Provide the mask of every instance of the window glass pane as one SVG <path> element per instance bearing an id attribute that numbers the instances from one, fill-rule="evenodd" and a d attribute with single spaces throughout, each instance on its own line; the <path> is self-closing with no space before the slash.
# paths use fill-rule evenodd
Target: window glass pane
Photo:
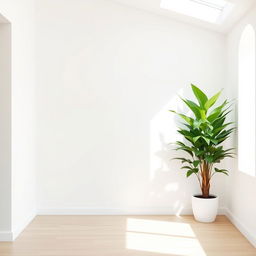
<path id="1" fill-rule="evenodd" d="M 241 37 L 239 48 L 239 77 L 238 100 L 238 161 L 239 170 L 247 174 L 255 176 L 255 119 L 255 33 L 254 29 L 251 25 L 247 25 L 244 30 Z"/>

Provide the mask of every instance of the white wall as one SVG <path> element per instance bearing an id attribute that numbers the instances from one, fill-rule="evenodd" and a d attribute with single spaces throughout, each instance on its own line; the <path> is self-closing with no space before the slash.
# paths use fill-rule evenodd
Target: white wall
<path id="1" fill-rule="evenodd" d="M 168 150 L 168 143 L 176 140 L 176 129 L 174 117 L 166 110 L 177 107 L 177 93 L 182 94 L 182 89 L 188 92 L 190 82 L 194 82 L 211 94 L 224 87 L 225 41 L 222 35 L 184 24 L 174 22 L 162 17 L 106 1 L 91 0 L 42 0 L 37 2 L 37 33 L 36 37 L 37 85 L 37 185 L 38 207 L 40 213 L 175 213 L 190 211 L 190 197 L 198 188 L 195 178 L 185 179 L 185 173 L 179 171 L 180 164 L 168 160 L 174 156 L 174 152 Z M 221 207 L 224 203 L 224 177 L 216 177 L 213 186 L 213 193 L 217 192 L 221 198 Z"/>
<path id="2" fill-rule="evenodd" d="M 256 192 L 256 177 L 253 177 L 239 171 L 238 170 L 238 166 L 236 161 L 234 161 L 232 166 L 233 170 L 232 174 L 228 183 L 227 192 L 228 198 L 227 203 L 228 213 L 230 217 L 234 222 L 247 237 L 256 247 L 256 220 L 255 222 L 256 210 L 255 198 Z M 233 98 L 237 98 L 238 84 L 238 48 L 241 35 L 243 30 L 245 26 L 249 23 L 256 29 L 256 7 L 239 22 L 227 36 L 227 47 L 228 59 L 227 68 L 228 79 L 227 83 L 229 88 L 229 92 Z M 250 117 L 250 110 L 248 110 L 248 121 Z M 234 138 L 234 142 L 236 145 L 237 138 Z M 246 90 L 246 84 L 243 88 Z"/>
<path id="3" fill-rule="evenodd" d="M 8 92 L 11 90 L 11 113 L 8 113 L 8 118 L 11 118 L 12 128 L 9 132 L 11 132 L 11 173 L 9 173 L 8 179 L 4 180 L 9 189 L 8 193 L 0 195 L 2 201 L 7 199 L 11 208 L 11 216 L 8 212 L 8 219 L 7 221 L 1 210 L 0 215 L 1 222 L 9 223 L 6 227 L 0 226 L 0 240 L 9 240 L 16 237 L 18 234 L 35 214 L 35 192 L 34 188 L 35 184 L 34 151 L 34 133 L 35 127 L 34 110 L 34 88 L 35 84 L 34 55 L 34 0 L 0 0 L 0 13 L 11 22 L 11 51 L 12 55 L 11 62 L 11 88 L 8 88 Z M 5 95 L 1 95 L 1 97 L 9 97 L 8 93 Z M 6 151 L 10 150 L 7 147 Z M 4 170 L 1 167 L 1 172 Z"/>
<path id="4" fill-rule="evenodd" d="M 237 48 L 241 32 L 246 23 L 250 22 L 256 27 L 255 9 L 240 22 L 227 37 L 192 26 L 171 21 L 169 19 L 101 0 L 37 0 L 36 56 L 34 56 L 34 0 L 0 0 L 0 13 L 11 22 L 11 40 L 12 40 L 11 88 L 2 86 L 11 82 L 1 80 L 1 110 L 5 105 L 7 111 L 0 112 L 0 119 L 5 122 L 6 127 L 1 126 L 1 152 L 8 155 L 1 160 L 0 184 L 0 240 L 15 238 L 35 214 L 35 169 L 37 169 L 37 207 L 41 213 L 185 213 L 190 211 L 190 195 L 198 191 L 196 180 L 192 178 L 187 180 L 183 172 L 178 171 L 180 164 L 168 160 L 174 156 L 174 152 L 169 150 L 168 143 L 177 139 L 175 118 L 166 111 L 171 108 L 183 108 L 177 103 L 177 93 L 183 95 L 183 89 L 187 92 L 190 81 L 197 84 L 211 93 L 225 86 L 225 69 L 227 65 L 229 91 L 225 93 L 230 98 L 237 96 Z M 215 177 L 212 193 L 218 193 L 222 199 L 220 207 L 228 206 L 228 215 L 245 232 L 253 243 L 256 236 L 255 216 L 256 209 L 253 196 L 255 194 L 255 179 L 237 171 L 237 163 L 226 162 L 234 169 L 225 192 L 225 177 Z M 11 44 L 5 44 L 7 50 L 3 52 L 4 44 L 9 40 L 10 25 L 0 25 L 0 72 L 8 68 L 8 58 L 3 58 Z M 35 58 L 37 67 L 37 88 L 35 92 Z M 7 126 L 12 122 L 10 145 L 10 130 Z M 228 50 L 228 62 L 226 63 L 226 49 Z M 2 38 L 9 38 L 6 42 Z M 10 92 L 12 99 L 10 106 Z"/>
<path id="5" fill-rule="evenodd" d="M 6 232 L 10 231 L 11 223 L 11 28 L 9 24 L 0 23 L 0 124 L 1 122 L 0 129 L 0 212 L 1 216 L 0 221 L 0 232 Z"/>

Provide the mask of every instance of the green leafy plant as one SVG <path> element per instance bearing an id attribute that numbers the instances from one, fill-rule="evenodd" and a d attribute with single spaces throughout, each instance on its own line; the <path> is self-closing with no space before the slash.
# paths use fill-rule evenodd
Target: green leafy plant
<path id="1" fill-rule="evenodd" d="M 178 131 L 183 136 L 185 140 L 184 142 L 180 141 L 176 141 L 176 150 L 180 150 L 188 153 L 189 158 L 174 158 L 181 161 L 183 165 L 181 169 L 186 170 L 186 176 L 188 177 L 195 173 L 199 182 L 203 198 L 210 198 L 210 185 L 212 177 L 217 173 L 228 175 L 228 170 L 224 169 L 219 169 L 214 166 L 216 163 L 220 163 L 224 158 L 233 156 L 232 152 L 233 148 L 223 149 L 225 148 L 221 145 L 231 134 L 235 128 L 230 126 L 233 122 L 226 122 L 227 115 L 231 112 L 230 108 L 230 104 L 226 99 L 221 105 L 214 107 L 221 93 L 221 91 L 210 98 L 208 98 L 204 92 L 194 85 L 192 84 L 192 90 L 197 100 L 197 104 L 191 100 L 180 98 L 193 113 L 193 117 L 170 110 L 172 112 L 176 114 L 184 121 Z"/>

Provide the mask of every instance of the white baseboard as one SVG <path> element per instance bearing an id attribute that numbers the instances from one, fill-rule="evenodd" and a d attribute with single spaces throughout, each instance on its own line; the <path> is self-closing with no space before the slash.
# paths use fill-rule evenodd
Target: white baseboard
<path id="1" fill-rule="evenodd" d="M 11 231 L 0 231 L 0 242 L 10 242 L 14 241 L 27 226 L 35 217 L 36 215 L 36 213 L 34 213 L 27 218 L 21 223 L 20 224 L 15 230 Z"/>
<path id="2" fill-rule="evenodd" d="M 192 209 L 190 208 L 185 208 L 179 211 L 166 207 L 158 207 L 154 208 L 150 207 L 145 207 L 137 208 L 139 207 L 136 207 L 132 208 L 46 208 L 38 209 L 37 214 L 40 215 L 191 215 L 192 213 Z M 220 208 L 218 212 L 219 215 L 225 214 L 225 208 Z"/>
<path id="3" fill-rule="evenodd" d="M 244 225 L 229 209 L 226 209 L 226 214 L 225 214 L 227 217 L 232 223 L 247 239 L 256 249 L 256 236 L 251 233 L 253 232 L 249 231 L 249 228 Z"/>
<path id="4" fill-rule="evenodd" d="M 157 215 L 172 214 L 170 208 L 150 208 L 144 207 L 146 208 L 55 208 L 39 209 L 38 211 L 38 215 Z"/>
<path id="5" fill-rule="evenodd" d="M 12 235 L 12 239 L 9 241 L 14 241 L 22 232 L 30 223 L 36 216 L 36 213 L 35 212 L 29 216 L 21 223 L 19 225 L 14 231 L 13 229 Z"/>

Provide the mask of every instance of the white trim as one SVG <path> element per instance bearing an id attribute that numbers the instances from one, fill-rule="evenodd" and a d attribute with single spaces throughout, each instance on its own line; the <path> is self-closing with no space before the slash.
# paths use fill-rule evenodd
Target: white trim
<path id="1" fill-rule="evenodd" d="M 8 242 L 13 241 L 13 236 L 11 231 L 0 231 L 0 242 Z"/>
<path id="2" fill-rule="evenodd" d="M 198 4 L 206 6 L 211 8 L 216 9 L 220 11 L 224 11 L 223 10 L 225 7 L 226 3 L 227 4 L 225 1 L 224 5 L 216 4 L 215 3 L 204 0 L 190 0 Z"/>
<path id="3" fill-rule="evenodd" d="M 185 208 L 179 211 L 180 210 L 174 210 L 170 207 L 158 207 L 154 208 L 150 207 L 135 207 L 133 208 L 44 208 L 38 209 L 37 214 L 40 215 L 189 215 L 193 214 L 192 209 L 193 208 Z M 221 215 L 225 214 L 225 208 L 220 207 L 217 213 Z"/>
<path id="4" fill-rule="evenodd" d="M 173 214 L 171 208 L 164 207 L 162 208 L 150 208 L 146 207 L 136 208 L 93 208 L 89 207 L 87 208 L 48 208 L 38 209 L 38 215 L 156 215 Z"/>
<path id="5" fill-rule="evenodd" d="M 256 248 L 256 237 L 250 230 L 250 229 L 243 224 L 242 223 L 229 209 L 226 209 L 226 216 L 237 229 L 243 234 L 252 245 Z"/>
<path id="6" fill-rule="evenodd" d="M 226 213 L 226 208 L 224 207 L 219 207 L 218 211 L 218 215 L 225 215 Z"/>
<path id="7" fill-rule="evenodd" d="M 18 226 L 14 231 L 13 229 L 12 236 L 12 240 L 10 241 L 14 241 L 23 231 L 30 223 L 36 216 L 36 213 L 35 212 L 28 217 L 20 224 Z"/>

